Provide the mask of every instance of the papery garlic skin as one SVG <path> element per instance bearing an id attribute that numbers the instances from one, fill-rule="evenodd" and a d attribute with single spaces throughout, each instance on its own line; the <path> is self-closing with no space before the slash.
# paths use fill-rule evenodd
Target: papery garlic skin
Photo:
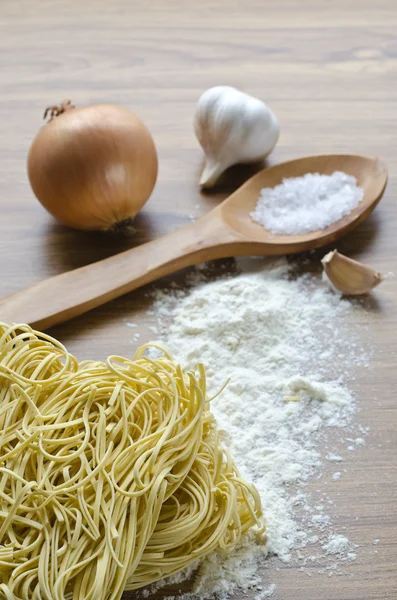
<path id="1" fill-rule="evenodd" d="M 225 170 L 234 164 L 255 162 L 263 159 L 272 151 L 279 137 L 279 124 L 275 115 L 264 102 L 237 89 L 229 86 L 216 86 L 203 93 L 198 102 L 195 117 L 195 133 L 204 151 L 206 159 L 205 166 L 199 182 L 202 187 L 211 187 Z"/>

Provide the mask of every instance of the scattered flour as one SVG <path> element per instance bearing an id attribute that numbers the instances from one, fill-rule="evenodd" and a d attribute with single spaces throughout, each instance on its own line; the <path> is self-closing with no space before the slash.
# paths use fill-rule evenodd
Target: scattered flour
<path id="1" fill-rule="evenodd" d="M 344 458 L 340 456 L 332 453 L 328 453 L 325 458 L 329 461 L 332 462 L 343 462 Z"/>
<path id="2" fill-rule="evenodd" d="M 193 368 L 201 361 L 206 367 L 210 394 L 215 393 L 229 380 L 221 394 L 212 401 L 212 408 L 221 431 L 243 476 L 255 483 L 260 493 L 267 524 L 267 547 L 251 533 L 231 555 L 213 554 L 203 561 L 196 572 L 192 591 L 183 596 L 206 598 L 213 596 L 226 599 L 234 590 L 258 589 L 256 600 L 271 597 L 276 586 L 261 583 L 259 567 L 267 553 L 278 556 L 284 562 L 290 561 L 292 556 L 305 559 L 301 551 L 313 544 L 324 555 L 343 555 L 353 561 L 349 538 L 332 533 L 332 521 L 325 511 L 332 502 L 324 493 L 321 504 L 312 505 L 310 494 L 305 492 L 305 482 L 315 474 L 319 476 L 323 458 L 336 464 L 344 460 L 340 455 L 326 449 L 325 456 L 321 457 L 319 439 L 326 445 L 326 429 L 348 427 L 357 405 L 340 374 L 364 359 L 347 320 L 352 308 L 350 303 L 334 295 L 312 276 L 291 276 L 291 269 L 285 260 L 267 262 L 261 259 L 240 260 L 241 274 L 205 282 L 202 267 L 198 273 L 198 282 L 189 290 L 156 291 L 154 309 L 163 341 L 174 357 L 187 367 Z"/>
<path id="3" fill-rule="evenodd" d="M 274 593 L 276 589 L 276 588 L 275 584 L 271 584 L 266 588 L 259 592 L 254 598 L 254 600 L 263 600 L 266 598 L 270 598 Z"/>
<path id="4" fill-rule="evenodd" d="M 350 543 L 349 539 L 345 536 L 336 534 L 331 534 L 328 539 L 327 542 L 322 545 L 322 549 L 328 554 L 333 554 L 331 555 L 339 554 L 339 555 L 344 553 L 350 549 Z"/>
<path id="5" fill-rule="evenodd" d="M 357 186 L 357 181 L 354 177 L 342 172 L 337 171 L 330 175 L 321 175 L 317 173 L 308 173 L 304 176 L 293 178 L 285 178 L 281 184 L 273 188 L 263 188 L 255 210 L 251 214 L 252 219 L 258 222 L 271 232 L 282 234 L 302 234 L 324 228 L 339 220 L 356 208 L 363 198 L 363 190 Z"/>

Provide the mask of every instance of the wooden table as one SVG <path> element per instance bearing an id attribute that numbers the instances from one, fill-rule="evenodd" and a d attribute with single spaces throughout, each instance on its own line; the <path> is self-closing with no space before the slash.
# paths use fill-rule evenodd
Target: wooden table
<path id="1" fill-rule="evenodd" d="M 203 90 L 216 84 L 232 84 L 266 100 L 280 118 L 282 135 L 270 163 L 309 154 L 338 151 L 377 155 L 388 163 L 391 178 L 382 203 L 370 219 L 340 244 L 339 250 L 362 259 L 384 272 L 396 270 L 397 226 L 397 137 L 394 125 L 397 117 L 397 10 L 394 0 L 245 0 L 162 0 L 68 0 L 2 0 L 0 7 L 0 204 L 1 296 L 44 278 L 83 265 L 168 232 L 206 212 L 247 177 L 250 169 L 238 169 L 217 194 L 201 195 L 196 184 L 203 158 L 193 133 L 192 118 L 196 101 Z M 152 131 L 159 151 L 160 167 L 158 183 L 152 198 L 136 221 L 137 233 L 132 239 L 72 231 L 54 222 L 34 198 L 27 180 L 25 163 L 28 147 L 41 122 L 43 107 L 69 97 L 77 104 L 116 102 L 136 111 Z M 371 427 L 366 447 L 345 463 L 349 473 L 338 482 L 334 513 L 338 527 L 347 527 L 349 537 L 360 546 L 359 559 L 344 567 L 345 576 L 329 578 L 313 569 L 309 578 L 294 564 L 266 571 L 265 577 L 277 584 L 279 600 L 395 600 L 397 557 L 397 450 L 395 389 L 397 382 L 395 354 L 397 278 L 391 278 L 377 291 L 372 313 L 358 311 L 356 319 L 377 324 L 371 327 L 374 356 L 371 370 L 357 372 L 360 394 L 360 422 Z M 153 336 L 146 310 L 148 303 L 143 289 L 51 331 L 81 358 L 103 358 L 110 353 L 131 353 L 134 347 L 125 321 L 139 321 L 142 342 Z M 374 554 L 371 540 L 381 539 Z"/>

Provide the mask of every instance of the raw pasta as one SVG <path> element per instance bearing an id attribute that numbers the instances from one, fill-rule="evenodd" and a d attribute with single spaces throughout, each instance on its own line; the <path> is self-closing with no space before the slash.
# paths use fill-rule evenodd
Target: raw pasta
<path id="1" fill-rule="evenodd" d="M 231 551 L 245 532 L 254 525 L 263 530 L 260 501 L 256 489 L 241 479 L 228 452 L 221 445 L 206 394 L 204 368 L 199 366 L 197 375 L 183 372 L 164 349 L 156 360 L 146 356 L 146 345 L 139 349 L 132 360 L 112 355 L 105 363 L 90 361 L 80 363 L 57 341 L 24 325 L 11 326 L 0 324 L 0 596 L 8 600 L 118 600 L 125 589 L 135 589 L 177 572 L 199 558 L 215 550 Z"/>

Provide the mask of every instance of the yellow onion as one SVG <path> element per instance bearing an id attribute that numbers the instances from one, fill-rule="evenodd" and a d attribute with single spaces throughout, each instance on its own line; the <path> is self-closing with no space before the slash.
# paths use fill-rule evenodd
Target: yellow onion
<path id="1" fill-rule="evenodd" d="M 33 191 L 43 206 L 56 218 L 63 223 L 74 228 L 92 230 L 107 230 L 130 221 L 150 197 L 157 178 L 157 153 L 151 134 L 139 118 L 127 109 L 112 105 L 98 105 L 76 108 L 68 100 L 59 107 L 51 107 L 45 111 L 44 119 L 50 113 L 50 119 L 38 132 L 31 146 L 28 157 L 28 175 Z"/>

